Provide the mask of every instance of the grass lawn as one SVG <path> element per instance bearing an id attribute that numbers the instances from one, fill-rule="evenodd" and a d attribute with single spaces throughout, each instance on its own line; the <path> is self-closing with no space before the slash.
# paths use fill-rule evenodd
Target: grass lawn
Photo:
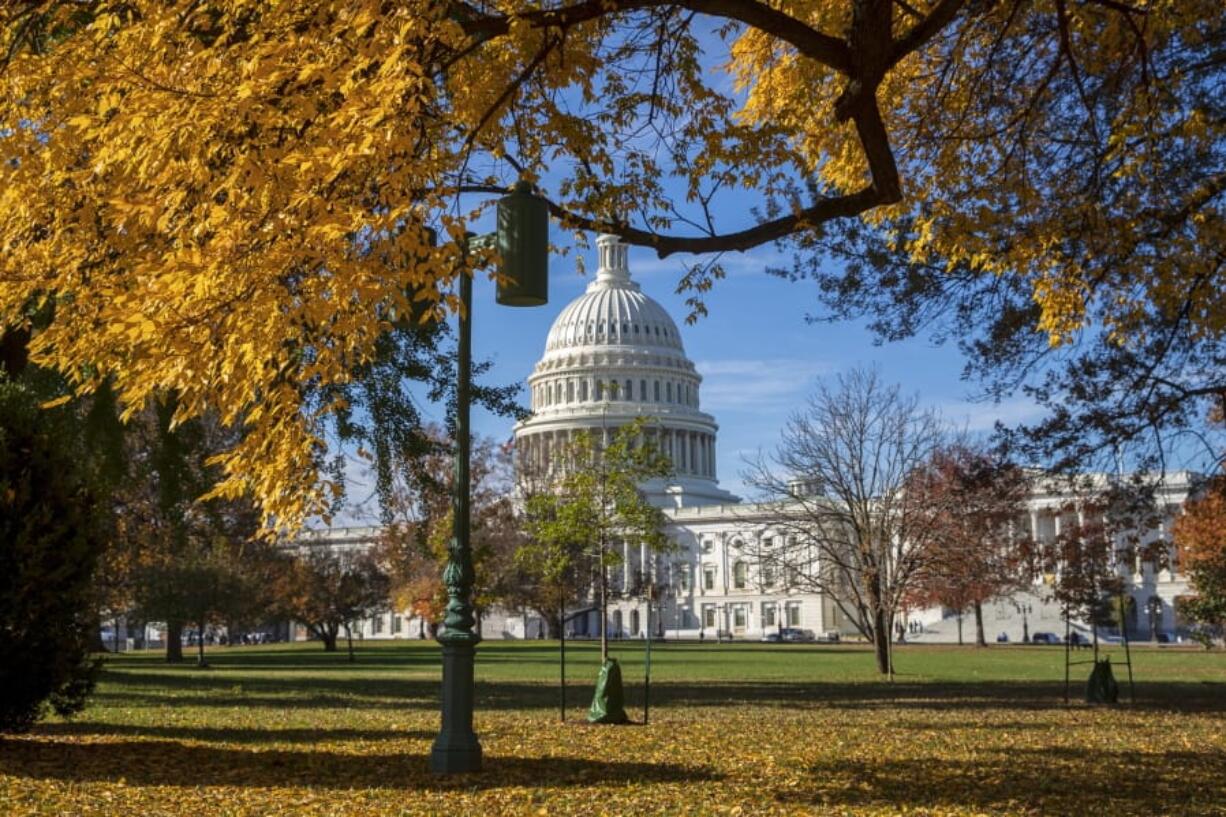
<path id="1" fill-rule="evenodd" d="M 156 652 L 110 658 L 92 705 L 73 721 L 47 721 L 28 735 L 0 739 L 0 814 L 235 817 L 239 815 L 560 814 L 950 814 L 1157 815 L 1226 814 L 1226 655 L 1179 649 L 1136 648 L 1137 703 L 1108 708 L 1063 704 L 1063 650 L 1049 647 L 902 647 L 895 654 L 900 674 L 892 685 L 876 677 L 868 649 L 854 646 L 666 644 L 653 648 L 650 725 L 593 728 L 582 723 L 598 664 L 595 644 L 571 645 L 568 724 L 558 723 L 556 642 L 485 642 L 478 649 L 478 729 L 486 755 L 486 772 L 440 779 L 428 772 L 428 752 L 438 726 L 438 647 L 428 642 L 382 643 L 359 647 L 356 664 L 313 644 L 211 649 L 209 670 L 167 666 Z M 632 715 L 642 718 L 642 643 L 627 643 L 613 650 L 623 664 Z M 1089 666 L 1076 666 L 1073 696 L 1080 699 Z M 1129 692 L 1123 667 L 1116 667 L 1125 702 Z"/>

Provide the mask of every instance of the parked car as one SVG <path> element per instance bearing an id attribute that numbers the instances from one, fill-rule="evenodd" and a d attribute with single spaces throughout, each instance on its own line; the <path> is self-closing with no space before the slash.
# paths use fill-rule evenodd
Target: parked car
<path id="1" fill-rule="evenodd" d="M 1036 632 L 1031 635 L 1031 643 L 1038 644 L 1061 644 L 1061 639 L 1055 633 L 1049 632 Z"/>
<path id="2" fill-rule="evenodd" d="M 801 643 L 814 642 L 816 639 L 814 633 L 810 630 L 798 628 L 783 628 L 780 633 L 781 641 L 788 643 Z"/>
<path id="3" fill-rule="evenodd" d="M 829 643 L 837 643 L 841 641 L 841 636 L 839 631 L 835 630 L 828 630 L 822 634 L 822 640 Z"/>
<path id="4" fill-rule="evenodd" d="M 780 643 L 782 639 L 780 633 L 776 631 L 772 632 L 769 632 L 763 635 L 760 639 L 761 642 L 768 643 Z"/>

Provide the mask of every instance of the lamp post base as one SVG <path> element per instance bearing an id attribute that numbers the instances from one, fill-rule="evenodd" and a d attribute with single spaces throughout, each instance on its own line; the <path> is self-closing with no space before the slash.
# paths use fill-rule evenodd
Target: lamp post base
<path id="1" fill-rule="evenodd" d="M 431 754 L 431 768 L 434 773 L 447 774 L 481 771 L 483 750 L 471 725 L 474 705 L 474 670 L 475 648 L 473 644 L 443 643 L 442 727 L 434 742 Z"/>

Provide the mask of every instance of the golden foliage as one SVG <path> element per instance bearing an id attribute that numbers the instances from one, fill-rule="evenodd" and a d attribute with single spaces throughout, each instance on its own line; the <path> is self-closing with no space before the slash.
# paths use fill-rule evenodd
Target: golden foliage
<path id="1" fill-rule="evenodd" d="M 111 377 L 129 413 L 163 392 L 178 396 L 178 421 L 213 410 L 248 433 L 216 461 L 226 470 L 216 496 L 256 495 L 270 524 L 289 525 L 326 510 L 330 485 L 318 483 L 319 424 L 336 406 L 308 407 L 305 391 L 345 380 L 372 355 L 374 341 L 415 299 L 454 306 L 454 277 L 491 260 L 488 253 L 462 263 L 453 240 L 432 248 L 427 227 L 457 239 L 477 214 L 460 194 L 497 192 L 518 177 L 549 180 L 554 211 L 569 227 L 613 230 L 663 253 L 739 250 L 820 229 L 822 222 L 859 214 L 878 222 L 906 216 L 914 227 L 896 250 L 980 275 L 1022 275 L 1041 310 L 1038 327 L 1060 344 L 1086 325 L 1092 310 L 1121 343 L 1142 334 L 1148 312 L 1186 311 L 1197 332 L 1218 336 L 1226 326 L 1220 302 L 1222 120 L 1209 105 L 1217 62 L 1201 60 L 1221 33 L 1219 0 L 1157 0 L 970 4 L 957 0 L 891 2 L 583 0 L 564 6 L 495 0 L 468 5 L 419 0 L 326 0 L 311 3 L 169 0 L 27 0 L 8 4 L 0 23 L 6 46 L 0 105 L 0 325 L 17 324 L 40 305 L 54 304 L 54 322 L 32 342 L 35 361 L 62 370 L 82 392 Z M 763 201 L 766 221 L 722 234 L 711 220 L 715 193 Z M 710 63 L 720 48 L 728 53 L 721 72 Z M 699 235 L 668 235 L 676 225 Z"/>

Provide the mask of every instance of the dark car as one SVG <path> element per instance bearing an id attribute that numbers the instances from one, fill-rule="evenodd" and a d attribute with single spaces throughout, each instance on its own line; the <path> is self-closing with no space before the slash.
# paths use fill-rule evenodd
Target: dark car
<path id="1" fill-rule="evenodd" d="M 769 632 L 763 635 L 760 639 L 761 642 L 770 643 L 779 643 L 782 639 L 780 633 L 776 631 L 772 632 Z"/>
<path id="2" fill-rule="evenodd" d="M 1055 633 L 1049 632 L 1036 632 L 1031 635 L 1031 643 L 1038 644 L 1061 644 L 1061 639 Z"/>
<path id="3" fill-rule="evenodd" d="M 810 630 L 798 628 L 783 628 L 780 633 L 780 637 L 783 642 L 792 643 L 803 643 L 812 642 L 816 641 L 814 633 Z"/>

